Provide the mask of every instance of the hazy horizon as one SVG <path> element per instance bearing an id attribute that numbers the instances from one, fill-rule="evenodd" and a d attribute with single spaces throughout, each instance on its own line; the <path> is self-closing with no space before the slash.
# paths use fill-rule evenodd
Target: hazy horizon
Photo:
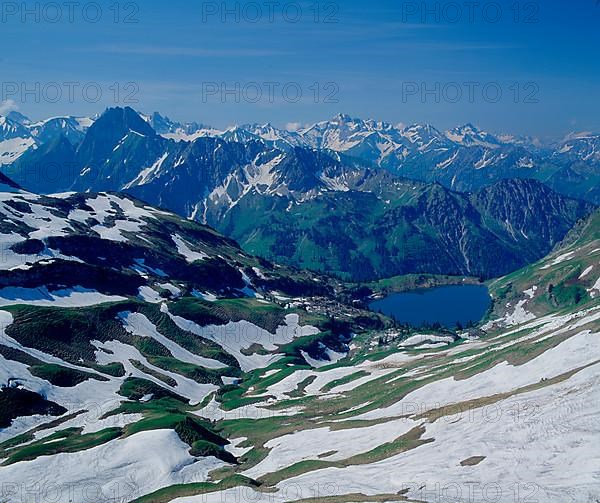
<path id="1" fill-rule="evenodd" d="M 5 41 L 1 64 L 10 71 L 10 81 L 2 81 L 0 101 L 13 100 L 21 112 L 36 119 L 58 115 L 92 115 L 108 106 L 129 105 L 138 110 L 155 111 L 182 122 L 198 121 L 221 128 L 235 124 L 270 122 L 283 128 L 287 123 L 311 124 L 342 111 L 354 117 L 375 118 L 391 123 L 430 123 L 444 130 L 470 121 L 485 130 L 543 137 L 560 137 L 572 131 L 600 131 L 600 71 L 595 62 L 599 37 L 600 8 L 595 0 L 578 0 L 567 8 L 562 2 L 505 1 L 472 3 L 468 2 L 395 2 L 383 0 L 367 9 L 357 0 L 338 2 L 204 2 L 194 5 L 178 0 L 167 4 L 155 1 L 115 3 L 95 10 L 86 3 L 68 10 L 66 4 L 52 10 L 49 4 L 3 7 L 1 17 Z"/>

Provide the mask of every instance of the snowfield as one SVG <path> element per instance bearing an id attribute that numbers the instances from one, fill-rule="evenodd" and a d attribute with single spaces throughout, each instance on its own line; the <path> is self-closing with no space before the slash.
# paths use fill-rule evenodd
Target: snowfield
<path id="1" fill-rule="evenodd" d="M 175 358 L 181 361 L 197 365 L 203 367 L 215 369 L 228 367 L 224 364 L 216 360 L 202 357 L 194 354 L 180 346 L 176 343 L 159 333 L 155 325 L 150 322 L 143 314 L 124 312 L 119 315 L 125 327 L 131 333 L 143 337 L 149 337 L 154 339 L 159 342 L 168 349 Z"/>
<path id="2" fill-rule="evenodd" d="M 402 436 L 416 426 L 416 422 L 406 419 L 402 419 L 367 427 L 333 430 L 329 427 L 305 430 L 271 440 L 264 445 L 271 451 L 266 459 L 242 474 L 257 479 L 267 474 L 272 473 L 299 462 L 310 459 L 324 459 L 330 461 L 344 460 L 358 454 L 367 452 L 381 445 L 392 441 Z"/>
<path id="3" fill-rule="evenodd" d="M 226 351 L 234 356 L 244 372 L 260 368 L 264 368 L 281 358 L 281 355 L 273 354 L 256 354 L 247 355 L 242 352 L 256 345 L 268 351 L 277 351 L 278 346 L 291 342 L 295 338 L 315 334 L 320 331 L 314 327 L 306 326 L 299 326 L 299 316 L 294 314 L 288 315 L 285 320 L 286 325 L 277 328 L 275 335 L 247 321 L 231 322 L 222 326 L 211 325 L 202 327 L 193 322 L 169 313 L 170 318 L 181 328 L 196 335 L 213 341 L 218 344 Z"/>
<path id="4" fill-rule="evenodd" d="M 376 463 L 337 469 L 320 470 L 287 480 L 279 485 L 281 489 L 296 485 L 306 495 L 312 487 L 327 487 L 333 483 L 340 494 L 395 494 L 408 488 L 408 495 L 416 500 L 452 503 L 459 501 L 488 502 L 488 491 L 494 490 L 500 501 L 515 501 L 515 495 L 535 497 L 540 501 L 561 503 L 565 501 L 592 501 L 600 496 L 600 488 L 595 480 L 600 466 L 600 454 L 590 439 L 599 437 L 600 428 L 593 418 L 600 413 L 600 399 L 598 395 L 599 369 L 595 366 L 584 371 L 552 390 L 542 390 L 499 402 L 495 408 L 476 411 L 472 414 L 457 414 L 427 425 L 424 437 L 435 441 L 402 454 Z M 462 466 L 461 462 L 477 456 L 486 458 L 475 466 Z M 423 469 L 431 465 L 435 470 Z"/>
<path id="5" fill-rule="evenodd" d="M 199 252 L 193 251 L 190 249 L 188 244 L 178 235 L 174 235 L 172 238 L 177 247 L 179 254 L 183 256 L 189 263 L 192 263 L 199 260 L 203 260 L 209 258 L 207 254 Z"/>
<path id="6" fill-rule="evenodd" d="M 98 292 L 80 287 L 52 291 L 48 291 L 47 287 L 33 289 L 17 287 L 8 287 L 0 289 L 0 307 L 14 305 L 54 306 L 55 307 L 85 307 L 110 302 L 115 302 L 127 299 L 121 296 L 111 296 L 102 294 Z"/>
<path id="7" fill-rule="evenodd" d="M 64 453 L 49 457 L 42 457 L 32 461 L 20 462 L 1 469 L 5 492 L 14 488 L 13 501 L 26 501 L 31 489 L 37 501 L 53 501 L 60 503 L 83 502 L 93 495 L 96 501 L 130 501 L 140 496 L 170 485 L 205 481 L 209 472 L 226 464 L 212 457 L 197 460 L 188 454 L 189 446 L 182 442 L 173 430 L 155 430 L 135 434 L 88 450 L 75 453 Z M 35 480 L 33 490 L 30 485 Z"/>
<path id="8" fill-rule="evenodd" d="M 0 142 L 0 165 L 8 165 L 13 163 L 26 152 L 30 149 L 36 148 L 36 144 L 34 138 L 12 138 Z"/>

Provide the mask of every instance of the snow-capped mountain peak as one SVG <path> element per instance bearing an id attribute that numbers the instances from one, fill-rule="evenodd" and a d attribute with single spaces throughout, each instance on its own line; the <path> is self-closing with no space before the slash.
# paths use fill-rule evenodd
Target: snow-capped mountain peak
<path id="1" fill-rule="evenodd" d="M 0 116 L 0 140 L 7 140 L 16 138 L 20 138 L 28 136 L 28 129 L 19 123 L 14 121 L 7 117 Z"/>
<path id="2" fill-rule="evenodd" d="M 580 160 L 584 162 L 591 162 L 595 163 L 600 162 L 600 135 L 592 132 L 574 132 L 567 135 L 559 144 L 554 156 L 557 157 L 565 157 Z"/>
<path id="3" fill-rule="evenodd" d="M 446 137 L 456 143 L 465 146 L 480 146 L 488 148 L 497 148 L 500 144 L 497 138 L 490 134 L 479 129 L 471 123 L 466 124 L 458 127 L 446 132 Z"/>
<path id="4" fill-rule="evenodd" d="M 12 111 L 7 114 L 7 118 L 22 125 L 27 126 L 31 124 L 32 122 L 29 118 L 17 111 Z"/>
<path id="5" fill-rule="evenodd" d="M 600 135 L 596 133 L 594 133 L 590 131 L 583 131 L 581 132 L 572 132 L 566 135 L 562 141 L 565 142 L 573 140 L 590 139 L 594 138 L 598 138 Z"/>
<path id="6" fill-rule="evenodd" d="M 0 116 L 0 166 L 5 165 L 12 164 L 27 151 L 37 147 L 37 142 L 27 127 L 7 117 Z"/>
<path id="7" fill-rule="evenodd" d="M 403 137 L 407 139 L 411 144 L 416 145 L 421 149 L 429 146 L 436 142 L 437 147 L 448 143 L 447 138 L 438 130 L 430 124 L 413 124 L 413 125 L 406 127 L 401 133 Z"/>

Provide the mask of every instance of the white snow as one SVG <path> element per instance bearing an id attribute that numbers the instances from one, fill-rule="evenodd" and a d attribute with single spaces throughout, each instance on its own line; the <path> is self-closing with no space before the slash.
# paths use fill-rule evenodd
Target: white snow
<path id="1" fill-rule="evenodd" d="M 201 292 L 195 289 L 192 292 L 192 296 L 197 297 L 195 298 L 200 298 L 209 302 L 216 302 L 218 299 L 215 295 L 209 292 Z"/>
<path id="2" fill-rule="evenodd" d="M 329 348 L 326 348 L 325 351 L 329 359 L 315 359 L 311 357 L 307 352 L 301 350 L 301 354 L 305 361 L 314 368 L 319 368 L 331 365 L 336 363 L 347 356 L 347 353 L 339 353 L 334 351 Z"/>
<path id="3" fill-rule="evenodd" d="M 50 291 L 46 287 L 34 288 L 10 287 L 0 288 L 0 307 L 20 304 L 40 306 L 69 307 L 85 307 L 110 302 L 115 302 L 127 299 L 121 296 L 102 294 L 94 290 L 86 289 L 82 287 L 77 287 L 66 289 Z"/>
<path id="4" fill-rule="evenodd" d="M 157 285 L 163 289 L 169 291 L 172 295 L 174 298 L 181 296 L 182 290 L 178 287 L 170 283 L 161 283 Z"/>
<path id="5" fill-rule="evenodd" d="M 166 299 L 163 299 L 157 291 L 148 286 L 143 286 L 138 289 L 138 297 L 139 297 L 146 302 L 156 304 L 162 303 Z"/>
<path id="6" fill-rule="evenodd" d="M 543 270 L 548 269 L 553 266 L 560 264 L 571 259 L 572 259 L 576 252 L 572 251 L 560 255 L 554 259 L 553 259 L 551 263 L 547 264 L 541 268 Z"/>
<path id="7" fill-rule="evenodd" d="M 36 147 L 36 141 L 30 137 L 28 138 L 12 138 L 0 142 L 0 166 L 5 165 L 12 164 L 28 150 Z"/>
<path id="8" fill-rule="evenodd" d="M 425 439 L 435 439 L 430 443 L 381 461 L 342 468 L 327 468 L 289 479 L 279 484 L 281 501 L 292 500 L 284 489 L 292 487 L 306 498 L 313 487 L 326 488 L 333 484 L 333 494 L 395 494 L 406 489 L 411 500 L 450 503 L 465 501 L 480 503 L 488 502 L 493 490 L 494 501 L 542 501 L 550 503 L 562 503 L 566 501 L 594 501 L 600 497 L 600 490 L 595 481 L 600 464 L 600 454 L 593 441 L 600 433 L 600 428 L 594 419 L 600 412 L 600 400 L 598 394 L 598 366 L 581 372 L 566 382 L 559 385 L 502 401 L 494 407 L 476 409 L 470 413 L 457 414 L 426 425 Z M 475 466 L 461 466 L 461 462 L 474 456 L 484 456 L 486 460 Z"/>
<path id="9" fill-rule="evenodd" d="M 88 422 L 87 420 L 83 424 L 83 429 L 82 434 L 94 433 L 107 428 L 124 427 L 130 424 L 136 423 L 144 418 L 143 414 L 138 413 L 128 414 L 121 413 L 119 414 L 112 415 L 106 418 Z M 61 428 L 70 427 L 71 425 L 67 423 L 64 423 Z"/>
<path id="10" fill-rule="evenodd" d="M 192 263 L 199 260 L 203 260 L 209 258 L 208 254 L 191 250 L 188 245 L 178 234 L 172 236 L 172 241 L 176 244 L 178 252 L 181 255 L 185 258 L 187 262 Z"/>
<path id="11" fill-rule="evenodd" d="M 442 343 L 447 344 L 454 342 L 453 338 L 449 336 L 440 336 L 424 334 L 419 334 L 410 337 L 402 342 L 400 346 L 403 347 L 408 347 L 420 345 L 426 342 Z"/>
<path id="12" fill-rule="evenodd" d="M 242 456 L 251 450 L 252 450 L 252 447 L 240 447 L 240 444 L 244 443 L 248 439 L 245 437 L 241 437 L 239 438 L 230 440 L 230 444 L 225 447 L 225 451 L 226 450 L 238 458 Z"/>
<path id="13" fill-rule="evenodd" d="M 226 368 L 227 365 L 216 360 L 196 355 L 185 349 L 170 339 L 159 333 L 156 327 L 144 314 L 124 312 L 119 314 L 119 318 L 121 319 L 126 330 L 134 335 L 142 337 L 150 337 L 165 346 L 177 360 L 188 363 L 211 369 Z"/>
<path id="14" fill-rule="evenodd" d="M 207 481 L 209 472 L 226 464 L 212 457 L 197 460 L 188 453 L 190 447 L 179 439 L 174 430 L 152 430 L 138 433 L 126 438 L 115 440 L 91 449 L 75 453 L 62 453 L 50 457 L 44 456 L 31 461 L 20 462 L 1 468 L 3 481 L 14 485 L 19 490 L 28 487 L 35 481 L 34 491 L 38 491 L 39 498 L 46 501 L 46 491 L 52 502 L 67 503 L 74 501 L 86 501 L 93 493 L 95 501 L 105 500 L 128 501 L 170 485 Z"/>
<path id="15" fill-rule="evenodd" d="M 169 313 L 169 315 L 180 328 L 201 337 L 214 341 L 238 360 L 243 371 L 247 372 L 259 368 L 265 368 L 281 358 L 281 354 L 271 354 L 263 355 L 259 354 L 245 355 L 242 351 L 256 345 L 261 346 L 268 351 L 273 352 L 278 351 L 278 346 L 291 342 L 295 338 L 311 335 L 318 333 L 318 328 L 308 326 L 300 327 L 298 323 L 299 319 L 298 315 L 292 314 L 285 317 L 286 325 L 277 328 L 275 335 L 247 321 L 233 322 L 221 326 L 211 325 L 202 327 L 193 322 Z"/>
<path id="16" fill-rule="evenodd" d="M 455 403 L 506 392 L 538 382 L 544 377 L 550 378 L 596 361 L 600 346 L 600 334 L 583 331 L 565 341 L 525 364 L 515 367 L 505 362 L 465 380 L 459 381 L 449 378 L 430 383 L 410 393 L 402 400 L 388 407 L 371 411 L 356 417 L 353 419 L 369 420 L 395 417 L 405 413 L 407 404 L 417 404 L 420 410 L 429 410 Z"/>
<path id="17" fill-rule="evenodd" d="M 272 376 L 278 373 L 282 369 L 277 368 L 276 369 L 272 369 L 263 373 L 261 376 L 262 379 Z"/>
<path id="18" fill-rule="evenodd" d="M 517 303 L 513 312 L 509 315 L 505 317 L 502 321 L 505 326 L 512 326 L 521 324 L 531 320 L 535 319 L 535 315 L 525 310 L 524 306 L 528 300 L 522 300 Z"/>
<path id="19" fill-rule="evenodd" d="M 592 298 L 596 298 L 600 293 L 600 276 L 595 283 L 589 290 L 590 294 Z"/>
<path id="20" fill-rule="evenodd" d="M 144 169 L 137 175 L 135 179 L 125 185 L 123 189 L 128 189 L 138 185 L 143 185 L 147 183 L 152 179 L 152 175 L 160 172 L 160 168 L 169 155 L 168 151 L 167 151 L 157 159 L 153 165 L 149 167 Z"/>
<path id="21" fill-rule="evenodd" d="M 248 404 L 232 410 L 223 410 L 218 402 L 214 401 L 214 396 L 209 403 L 203 408 L 192 413 L 204 418 L 216 421 L 223 420 L 252 419 L 261 419 L 279 417 L 283 417 L 297 414 L 301 410 L 296 407 L 293 408 L 273 410 L 253 404 Z"/>
<path id="22" fill-rule="evenodd" d="M 413 421 L 406 419 L 397 420 L 365 427 L 333 430 L 328 427 L 302 430 L 298 432 L 269 440 L 264 446 L 270 451 L 267 457 L 255 466 L 244 472 L 243 475 L 256 479 L 302 461 L 323 459 L 329 461 L 339 461 L 361 453 L 369 451 L 381 445 L 392 441 L 407 433 L 417 424 Z M 326 457 L 319 457 L 329 453 L 333 453 Z"/>

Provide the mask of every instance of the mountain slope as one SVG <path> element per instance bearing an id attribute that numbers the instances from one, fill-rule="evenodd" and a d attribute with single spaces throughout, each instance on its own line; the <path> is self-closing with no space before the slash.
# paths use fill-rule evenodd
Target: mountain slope
<path id="1" fill-rule="evenodd" d="M 39 196 L 19 189 L 4 177 L 0 181 L 12 191 L 0 193 L 0 239 L 3 248 L 0 269 L 0 469 L 2 480 L 22 480 L 30 470 L 66 477 L 80 485 L 94 465 L 101 493 L 127 500 L 178 482 L 205 482 L 208 469 L 237 464 L 236 455 L 211 421 L 194 413 L 214 394 L 230 387 L 244 374 L 277 362 L 308 368 L 329 364 L 345 356 L 351 333 L 363 330 L 361 324 L 383 326 L 384 319 L 337 302 L 338 283 L 326 278 L 274 265 L 244 253 L 237 244 L 206 227 L 118 194 L 65 194 L 58 197 Z M 127 478 L 123 466 L 146 466 L 161 458 L 164 470 L 161 477 Z M 54 479 L 59 487 L 58 502 L 79 499 Z M 43 468 L 49 462 L 56 467 L 66 462 L 59 471 Z M 4 486 L 2 498 L 15 496 Z"/>
<path id="2" fill-rule="evenodd" d="M 15 489 L 36 479 L 44 491 L 51 486 L 53 502 L 85 501 L 92 486 L 95 499 L 144 502 L 236 500 L 240 495 L 251 501 L 393 501 L 399 499 L 436 502 L 439 487 L 451 487 L 479 503 L 487 501 L 490 484 L 507 499 L 527 493 L 549 502 L 584 501 L 600 497 L 595 479 L 597 420 L 600 342 L 600 244 L 598 212 L 581 222 L 550 256 L 491 285 L 496 309 L 487 325 L 461 333 L 409 332 L 381 317 L 338 302 L 342 283 L 310 273 L 277 266 L 244 253 L 236 243 L 201 225 L 119 194 L 68 194 L 57 197 L 38 196 L 13 187 L 18 192 L 0 193 L 0 234 L 4 249 L 0 272 L 0 475 L 4 500 L 20 501 Z M 470 206 L 470 199 L 437 186 L 434 198 L 425 191 L 414 204 L 445 208 L 447 217 Z M 525 201 L 531 188 L 516 185 L 493 190 L 521 190 Z"/>
<path id="3" fill-rule="evenodd" d="M 543 256 L 566 234 L 570 227 L 589 212 L 590 207 L 583 203 L 563 198 L 537 182 L 529 181 L 501 182 L 496 186 L 471 196 L 453 192 L 438 185 L 433 186 L 375 176 L 364 178 L 349 191 L 329 192 L 292 204 L 285 198 L 249 193 L 218 219 L 209 222 L 240 242 L 246 249 L 279 262 L 289 263 L 317 270 L 330 271 L 359 280 L 412 273 L 433 273 L 493 277 L 507 273 Z"/>
<path id="4" fill-rule="evenodd" d="M 28 189 L 37 193 L 51 193 L 60 192 L 73 183 L 73 179 L 79 174 L 80 170 L 74 160 L 75 148 L 65 136 L 61 135 L 36 148 L 23 153 L 18 159 L 4 170 L 7 175 Z"/>
<path id="5" fill-rule="evenodd" d="M 216 131 L 207 134 L 229 140 L 244 142 L 261 139 L 268 144 L 285 150 L 299 146 L 330 150 L 357 159 L 372 166 L 377 166 L 399 175 L 428 182 L 438 182 L 454 190 L 472 192 L 503 179 L 518 178 L 534 178 L 544 182 L 563 195 L 587 200 L 596 204 L 600 204 L 600 197 L 595 189 L 599 185 L 598 158 L 600 135 L 591 133 L 572 134 L 553 145 L 544 145 L 539 140 L 508 135 L 494 135 L 467 124 L 442 133 L 430 125 L 416 124 L 406 127 L 397 127 L 383 122 L 354 118 L 340 114 L 331 119 L 292 133 L 269 126 L 246 125 L 234 128 L 224 133 Z"/>
<path id="6" fill-rule="evenodd" d="M 5 175 L 0 172 L 0 192 L 17 192 L 21 190 L 19 185 Z"/>
<path id="7" fill-rule="evenodd" d="M 30 149 L 35 148 L 36 142 L 29 132 L 26 127 L 21 124 L 6 117 L 0 117 L 0 166 L 9 165 L 15 161 L 25 152 Z"/>
<path id="8" fill-rule="evenodd" d="M 514 273 L 491 283 L 491 290 L 497 300 L 494 313 L 502 320 L 525 320 L 538 316 L 546 315 L 558 310 L 574 311 L 581 308 L 592 299 L 600 299 L 600 211 L 596 211 L 570 231 L 565 238 L 548 257 Z"/>
<path id="9" fill-rule="evenodd" d="M 127 116 L 139 123 L 136 115 L 148 125 L 160 138 L 181 142 L 188 142 L 207 137 L 238 143 L 262 143 L 266 148 L 287 151 L 294 148 L 304 148 L 325 150 L 359 162 L 367 166 L 384 168 L 394 174 L 427 182 L 438 182 L 453 190 L 473 192 L 503 179 L 520 178 L 536 178 L 562 194 L 600 204 L 598 169 L 599 135 L 592 133 L 573 133 L 555 143 L 542 143 L 539 139 L 504 134 L 494 135 L 468 124 L 443 132 L 428 124 L 414 124 L 408 127 L 392 125 L 384 122 L 354 118 L 340 114 L 329 120 L 295 131 L 287 131 L 268 124 L 246 124 L 221 130 L 195 123 L 180 124 L 156 113 L 141 116 L 129 108 L 118 108 L 105 111 L 110 117 Z M 21 119 L 13 115 L 3 119 L 23 129 L 22 134 L 0 148 L 0 158 L 5 166 L 12 164 L 25 152 L 63 134 L 75 147 L 94 120 L 60 116 L 33 125 L 27 118 Z M 127 133 L 128 128 L 119 127 L 113 129 L 120 134 L 119 138 L 112 136 L 104 139 L 113 149 Z M 151 154 L 144 162 L 148 168 L 160 159 L 151 148 Z M 83 155 L 83 164 L 90 160 L 88 155 Z M 143 141 L 139 148 L 146 148 L 147 144 Z M 144 156 L 137 152 L 138 161 Z M 163 144 L 160 149 L 168 148 Z"/>

